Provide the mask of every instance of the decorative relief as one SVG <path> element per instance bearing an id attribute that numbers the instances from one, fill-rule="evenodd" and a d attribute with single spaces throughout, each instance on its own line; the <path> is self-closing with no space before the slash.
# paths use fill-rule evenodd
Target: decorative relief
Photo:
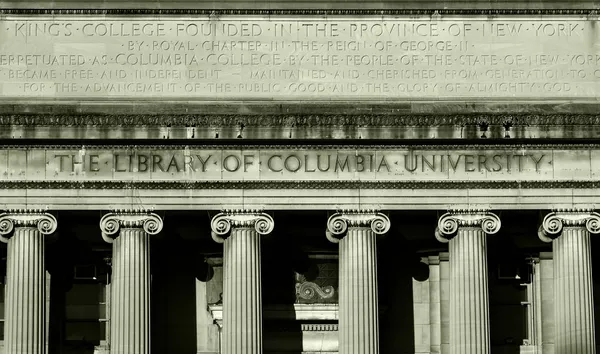
<path id="1" fill-rule="evenodd" d="M 222 244 L 229 235 L 232 227 L 247 228 L 254 228 L 259 235 L 266 235 L 271 233 L 274 227 L 274 221 L 271 216 L 259 210 L 247 210 L 238 209 L 234 210 L 225 210 L 215 216 L 211 221 L 211 235 L 214 241 Z"/>
<path id="2" fill-rule="evenodd" d="M 457 210 L 452 210 L 440 217 L 435 232 L 435 238 L 441 242 L 446 243 L 457 234 L 459 227 L 481 227 L 486 234 L 495 234 L 500 230 L 501 222 L 497 215 L 484 209 L 455 209 Z"/>
<path id="3" fill-rule="evenodd" d="M 334 288 L 331 286 L 326 286 L 322 288 L 316 284 L 312 282 L 305 281 L 300 283 L 296 283 L 296 292 L 297 298 L 301 298 L 307 300 L 316 299 L 320 298 L 323 299 L 327 299 L 333 297 L 334 293 Z"/>
<path id="4" fill-rule="evenodd" d="M 543 221 L 538 230 L 538 237 L 545 242 L 550 242 L 561 235 L 563 227 L 584 227 L 591 233 L 596 234 L 600 233 L 600 214 L 590 209 L 558 209 L 551 212 L 544 217 Z"/>
<path id="5" fill-rule="evenodd" d="M 100 227 L 103 239 L 111 244 L 118 235 L 120 228 L 142 228 L 147 233 L 151 235 L 156 235 L 162 230 L 163 226 L 162 218 L 156 214 L 148 210 L 140 209 L 119 209 L 105 215 L 100 219 Z"/>
<path id="6" fill-rule="evenodd" d="M 57 220 L 53 215 L 41 209 L 10 209 L 0 215 L 0 241 L 7 243 L 15 227 L 35 227 L 44 235 L 52 234 L 57 229 Z"/>
<path id="7" fill-rule="evenodd" d="M 60 189 L 113 190 L 174 190 L 188 189 L 192 190 L 203 189 L 210 190 L 233 189 L 263 189 L 267 190 L 288 189 L 307 189 L 311 190 L 330 189 L 466 189 L 537 189 L 544 188 L 577 189 L 595 189 L 600 188 L 600 181 L 508 181 L 504 180 L 460 181 L 437 180 L 422 181 L 345 181 L 341 180 L 333 181 L 306 180 L 300 181 L 239 181 L 235 180 L 227 181 L 96 181 L 68 181 L 0 181 L 0 189 Z"/>
<path id="8" fill-rule="evenodd" d="M 167 127 L 232 128 L 241 127 L 278 127 L 295 128 L 324 126 L 329 127 L 408 127 L 465 126 L 478 126 L 484 123 L 488 125 L 533 126 L 596 125 L 600 124 L 600 115 L 594 114 L 482 114 L 475 113 L 471 114 L 342 114 L 314 114 L 310 115 L 300 114 L 277 115 L 201 114 L 117 114 L 113 115 L 91 114 L 74 115 L 70 114 L 0 114 L 0 125 L 45 126 L 98 126 L 131 127 L 146 126 Z"/>
<path id="9" fill-rule="evenodd" d="M 339 270 L 337 260 L 323 259 L 310 259 L 310 265 L 308 271 L 300 273 L 295 272 L 296 303 L 303 304 L 337 303 L 338 297 L 336 290 L 338 286 L 338 274 Z"/>
<path id="10" fill-rule="evenodd" d="M 338 243 L 341 238 L 346 234 L 348 227 L 370 227 L 375 234 L 385 234 L 390 229 L 390 221 L 387 216 L 375 210 L 341 210 L 331 216 L 328 220 L 327 225 L 326 236 L 328 240 L 334 243 Z"/>

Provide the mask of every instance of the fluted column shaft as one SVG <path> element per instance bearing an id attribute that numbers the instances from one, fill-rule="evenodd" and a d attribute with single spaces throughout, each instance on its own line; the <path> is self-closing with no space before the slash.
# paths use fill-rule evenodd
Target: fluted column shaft
<path id="1" fill-rule="evenodd" d="M 438 240 L 449 244 L 449 253 L 450 293 L 449 300 L 450 316 L 449 325 L 450 329 L 449 348 L 451 354 L 489 354 L 491 350 L 490 344 L 488 271 L 487 262 L 487 235 L 497 233 L 502 225 L 498 216 L 485 210 L 478 209 L 466 210 L 453 210 L 440 217 L 435 235 Z"/>
<path id="2" fill-rule="evenodd" d="M 379 349 L 378 292 L 376 236 L 386 233 L 390 228 L 390 222 L 387 216 L 375 210 L 342 210 L 328 218 L 326 235 L 330 242 L 339 243 L 339 354 L 379 354 Z"/>
<path id="3" fill-rule="evenodd" d="M 142 228 L 122 228 L 119 236 L 114 240 L 113 245 L 111 292 L 111 317 L 110 322 L 111 343 L 110 348 L 112 354 L 150 354 L 150 293 L 151 289 L 150 278 L 150 243 L 149 236 Z"/>
<path id="4" fill-rule="evenodd" d="M 224 354 L 262 354 L 262 309 L 260 236 L 254 228 L 245 227 L 243 228 L 233 228 L 229 237 L 224 240 L 223 283 L 223 328 L 222 337 Z"/>
<path id="5" fill-rule="evenodd" d="M 460 227 L 457 236 L 449 240 L 450 286 L 450 340 L 451 354 L 485 354 L 490 353 L 489 310 L 488 273 L 487 263 L 486 234 L 480 227 Z"/>
<path id="6" fill-rule="evenodd" d="M 150 260 L 150 236 L 161 232 L 163 224 L 162 219 L 156 214 L 141 210 L 122 210 L 104 215 L 100 221 L 100 227 L 103 239 L 113 245 L 110 310 L 110 354 L 147 354 L 151 353 L 150 342 L 150 299 L 151 283 Z"/>
<path id="7" fill-rule="evenodd" d="M 345 237 L 339 241 L 339 265 L 340 269 L 339 286 L 339 354 L 374 354 L 379 353 L 379 341 L 377 263 L 376 234 L 369 228 L 365 227 L 350 227 Z"/>
<path id="8" fill-rule="evenodd" d="M 588 354 L 596 352 L 595 341 L 594 309 L 590 241 L 590 234 L 585 227 L 563 227 L 562 235 L 553 240 L 554 266 L 555 326 L 555 354 Z"/>
<path id="9" fill-rule="evenodd" d="M 45 243 L 44 236 L 53 233 L 57 227 L 57 222 L 54 216 L 41 210 L 33 210 L 19 209 L 0 214 L 0 241 L 7 243 L 7 275 L 5 311 L 5 333 L 4 352 L 12 354 L 41 354 L 46 353 L 46 286 L 45 263 Z"/>
<path id="10" fill-rule="evenodd" d="M 13 235 L 8 241 L 6 298 L 5 309 L 5 352 L 13 354 L 40 354 L 46 352 L 45 344 L 46 340 L 45 321 L 46 316 L 45 253 L 45 246 L 43 234 L 36 227 L 17 227 Z"/>
<path id="11" fill-rule="evenodd" d="M 263 349 L 262 334 L 262 301 L 261 278 L 261 249 L 260 245 L 261 235 L 269 234 L 274 229 L 274 222 L 271 216 L 258 210 L 225 210 L 214 217 L 211 222 L 212 236 L 215 241 L 224 244 L 223 275 L 223 303 L 222 354 L 262 354 Z"/>
<path id="12" fill-rule="evenodd" d="M 589 354 L 596 353 L 593 292 L 590 240 L 590 233 L 600 234 L 600 215 L 590 209 L 560 209 L 547 214 L 539 228 L 538 235 L 542 241 L 551 242 L 553 247 L 554 297 L 554 349 L 556 354 Z"/>

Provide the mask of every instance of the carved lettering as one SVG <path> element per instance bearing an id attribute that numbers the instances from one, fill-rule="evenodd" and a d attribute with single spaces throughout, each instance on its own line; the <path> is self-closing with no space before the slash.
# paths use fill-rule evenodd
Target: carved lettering
<path id="1" fill-rule="evenodd" d="M 444 17 L 437 19 L 364 17 L 342 20 L 331 18 L 326 21 L 308 17 L 301 21 L 275 18 L 245 19 L 223 16 L 217 21 L 202 19 L 172 21 L 163 19 L 137 20 L 115 17 L 88 17 L 78 22 L 47 16 L 40 16 L 32 19 L 10 18 L 1 19 L 0 42 L 4 45 L 0 57 L 0 96 L 6 98 L 40 97 L 56 99 L 121 97 L 130 98 L 151 98 L 159 95 L 166 98 L 203 99 L 227 98 L 312 100 L 316 98 L 409 100 L 415 98 L 472 98 L 484 96 L 491 98 L 597 98 L 600 90 L 595 83 L 600 77 L 600 56 L 595 49 L 600 43 L 593 19 L 576 18 L 568 19 L 541 18 L 534 21 L 499 16 L 482 20 L 478 19 Z M 480 162 L 478 155 L 473 155 L 473 164 L 467 156 L 469 167 L 479 171 L 494 170 L 498 165 L 490 155 Z M 427 158 L 425 170 L 440 169 L 432 165 L 450 162 L 439 157 Z M 192 168 L 191 161 L 183 159 L 172 163 L 171 170 Z M 160 166 L 167 170 L 171 160 L 165 158 L 161 165 L 152 163 L 151 168 L 160 171 Z M 50 48 L 69 48 L 68 53 L 56 52 Z M 513 158 L 513 168 L 519 169 L 519 158 Z"/>

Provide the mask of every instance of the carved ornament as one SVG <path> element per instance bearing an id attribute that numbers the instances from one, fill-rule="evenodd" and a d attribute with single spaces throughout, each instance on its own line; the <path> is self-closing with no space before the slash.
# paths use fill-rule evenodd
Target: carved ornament
<path id="1" fill-rule="evenodd" d="M 479 126 L 483 124 L 490 126 L 501 126 L 508 125 L 514 128 L 520 126 L 561 126 L 568 125 L 587 126 L 600 124 L 600 114 L 575 114 L 571 113 L 547 114 L 487 114 L 473 113 L 471 114 L 273 114 L 253 115 L 231 114 L 116 114 L 112 115 L 100 114 L 0 114 L 0 126 L 71 126 L 92 127 L 96 126 L 109 127 L 192 127 L 203 128 L 280 127 L 301 129 L 305 127 L 410 127 L 465 126 Z"/>
<path id="2" fill-rule="evenodd" d="M 344 237 L 349 227 L 370 227 L 373 232 L 379 235 L 384 234 L 389 231 L 391 225 L 389 219 L 386 215 L 374 210 L 341 210 L 334 214 L 328 219 L 327 224 L 326 236 L 328 240 L 334 243 L 339 243 L 339 240 Z"/>
<path id="3" fill-rule="evenodd" d="M 0 214 L 0 241 L 7 243 L 15 227 L 32 227 L 37 228 L 40 233 L 44 235 L 52 234 L 57 229 L 57 220 L 53 215 L 41 209 L 12 209 Z"/>
<path id="4" fill-rule="evenodd" d="M 600 214 L 590 209 L 558 209 L 551 212 L 545 216 L 538 230 L 538 237 L 545 242 L 551 242 L 561 234 L 563 227 L 585 227 L 588 232 L 595 234 L 600 233 Z"/>
<path id="5" fill-rule="evenodd" d="M 163 229 L 163 221 L 160 216 L 147 210 L 127 209 L 120 209 L 103 216 L 100 221 L 100 228 L 102 233 L 102 237 L 107 243 L 112 243 L 117 236 L 121 228 L 142 228 L 147 234 L 154 235 L 158 234 Z"/>
<path id="6" fill-rule="evenodd" d="M 266 235 L 272 232 L 274 228 L 274 221 L 271 216 L 259 210 L 249 210 L 238 209 L 234 210 L 225 210 L 213 217 L 211 221 L 211 235 L 214 240 L 219 243 L 223 243 L 230 233 L 232 228 L 254 228 L 257 233 L 261 235 Z"/>
<path id="7" fill-rule="evenodd" d="M 321 287 L 317 284 L 313 282 L 305 281 L 301 283 L 296 283 L 296 294 L 297 298 L 300 298 L 305 300 L 309 300 L 328 299 L 333 297 L 335 293 L 334 286 L 327 286 Z"/>
<path id="8" fill-rule="evenodd" d="M 421 190 L 426 189 L 536 189 L 545 188 L 568 189 L 595 189 L 600 188 L 600 181 L 571 180 L 565 181 L 518 181 L 496 180 L 464 181 L 434 180 L 399 181 L 362 181 L 328 180 L 276 181 L 248 181 L 238 180 L 216 181 L 116 181 L 112 180 L 96 181 L 78 181 L 68 180 L 46 181 L 6 181 L 0 181 L 0 189 L 32 189 L 41 190 L 46 189 L 69 190 L 75 189 L 102 190 L 188 190 L 207 189 L 213 190 L 236 189 L 263 189 L 267 190 L 290 189 L 309 189 L 313 190 L 328 189 L 417 189 Z"/>
<path id="9" fill-rule="evenodd" d="M 446 243 L 457 234 L 459 227 L 481 227 L 484 232 L 488 234 L 495 234 L 500 230 L 501 222 L 497 215 L 484 209 L 455 209 L 457 210 L 452 210 L 440 217 L 435 232 L 435 236 L 437 240 L 443 243 Z"/>

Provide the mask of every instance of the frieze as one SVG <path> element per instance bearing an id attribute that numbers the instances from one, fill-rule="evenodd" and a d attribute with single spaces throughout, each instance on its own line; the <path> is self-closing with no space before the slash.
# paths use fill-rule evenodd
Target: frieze
<path id="1" fill-rule="evenodd" d="M 516 127 L 521 126 L 561 126 L 570 125 L 583 126 L 600 124 L 600 115 L 596 114 L 445 114 L 386 114 L 372 115 L 368 114 L 350 115 L 343 114 L 277 115 L 247 115 L 225 114 L 218 115 L 200 114 L 175 115 L 171 114 L 116 114 L 112 115 L 92 114 L 77 115 L 73 114 L 0 114 L 0 126 L 94 126 L 121 127 L 136 126 L 177 127 L 206 127 L 210 128 L 229 127 L 239 127 L 243 128 L 252 127 L 283 127 L 288 128 L 341 126 L 346 127 L 418 127 L 495 125 Z"/>

